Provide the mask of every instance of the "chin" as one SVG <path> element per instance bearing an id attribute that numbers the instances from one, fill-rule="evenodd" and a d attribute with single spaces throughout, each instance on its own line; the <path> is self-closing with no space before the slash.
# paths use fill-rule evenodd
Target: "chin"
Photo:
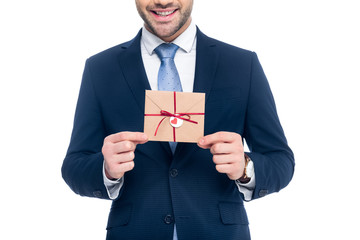
<path id="1" fill-rule="evenodd" d="M 158 37 L 163 38 L 167 38 L 172 36 L 176 34 L 176 32 L 180 29 L 172 28 L 158 28 L 154 30 L 156 31 L 155 32 Z"/>

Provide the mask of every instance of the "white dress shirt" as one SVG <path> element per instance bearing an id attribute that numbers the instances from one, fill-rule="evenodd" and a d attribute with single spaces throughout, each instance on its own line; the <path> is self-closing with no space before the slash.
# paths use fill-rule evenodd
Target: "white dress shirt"
<path id="1" fill-rule="evenodd" d="M 184 92 L 192 92 L 194 83 L 196 54 L 196 34 L 197 30 L 195 24 L 191 22 L 190 26 L 179 36 L 171 43 L 173 43 L 179 46 L 179 48 L 174 58 L 174 61 L 180 77 L 182 88 Z M 155 48 L 165 42 L 148 31 L 145 27 L 142 28 L 141 47 L 141 53 L 144 66 L 149 83 L 152 90 L 157 90 L 157 78 L 161 62 L 154 50 Z M 106 177 L 104 167 L 103 169 L 103 179 L 110 199 L 116 199 L 124 182 L 124 177 L 115 181 L 110 180 Z M 251 200 L 253 191 L 255 187 L 255 174 L 249 183 L 245 184 L 239 184 L 234 181 L 241 193 L 243 193 L 245 200 Z M 176 235 L 176 230 L 174 234 Z"/>

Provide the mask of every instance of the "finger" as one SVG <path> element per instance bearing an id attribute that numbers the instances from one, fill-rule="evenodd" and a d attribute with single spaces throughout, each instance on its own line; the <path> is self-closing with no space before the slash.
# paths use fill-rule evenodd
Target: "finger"
<path id="1" fill-rule="evenodd" d="M 216 165 L 216 169 L 219 173 L 223 173 L 227 174 L 230 179 L 235 180 L 240 178 L 244 173 L 244 165 L 240 163 L 236 162 L 235 162 L 228 164 L 229 163 L 222 164 L 218 164 Z"/>
<path id="2" fill-rule="evenodd" d="M 125 140 L 127 141 L 118 142 L 114 144 L 113 145 L 112 152 L 116 154 L 118 154 L 126 152 L 134 151 L 136 147 L 136 144 L 133 142 L 129 141 Z"/>
<path id="3" fill-rule="evenodd" d="M 134 161 L 132 161 L 128 162 L 122 163 L 118 165 L 118 170 L 119 172 L 123 172 L 124 173 L 129 171 L 133 169 L 135 165 Z"/>
<path id="4" fill-rule="evenodd" d="M 128 151 L 130 152 L 126 152 L 118 154 L 108 154 L 105 152 L 103 152 L 104 160 L 107 166 L 108 165 L 110 169 L 111 168 L 115 165 L 118 164 L 125 162 L 133 161 L 135 157 L 135 155 L 133 151 Z"/>
<path id="5" fill-rule="evenodd" d="M 232 144 L 226 143 L 215 143 L 210 147 L 210 151 L 213 155 L 220 154 L 226 154 L 234 152 L 234 146 Z"/>
<path id="6" fill-rule="evenodd" d="M 205 149 L 210 148 L 213 144 L 221 142 L 228 143 L 229 143 L 233 142 L 237 140 L 241 140 L 241 136 L 239 134 L 231 132 L 216 132 L 216 133 L 205 136 L 200 139 L 198 143 L 198 146 Z"/>
<path id="7" fill-rule="evenodd" d="M 223 173 L 228 174 L 232 171 L 232 164 L 218 164 L 217 166 L 216 164 L 216 169 L 219 173 Z"/>
<path id="8" fill-rule="evenodd" d="M 130 171 L 134 168 L 135 165 L 134 161 L 129 161 L 131 162 L 120 163 L 122 164 L 117 164 L 113 166 L 109 169 L 107 169 L 107 171 L 110 175 L 111 178 L 115 178 L 118 179 L 122 177 L 123 177 L 124 173 Z"/>
<path id="9" fill-rule="evenodd" d="M 148 141 L 148 138 L 146 134 L 141 132 L 120 132 L 108 136 L 105 140 L 114 143 L 124 141 L 130 141 L 138 143 L 144 143 Z"/>
<path id="10" fill-rule="evenodd" d="M 103 146 L 102 148 L 102 152 L 105 158 L 110 158 L 114 155 L 126 152 L 134 151 L 137 145 L 130 141 L 125 141 L 114 143 L 113 143 L 109 141 L 105 141 Z"/>
<path id="11" fill-rule="evenodd" d="M 213 158 L 213 162 L 218 165 L 225 164 L 231 164 L 235 162 L 236 162 L 235 157 L 231 154 L 222 154 L 220 155 L 214 155 Z"/>
<path id="12" fill-rule="evenodd" d="M 114 164 L 119 164 L 127 162 L 133 161 L 135 157 L 135 155 L 133 151 L 129 151 L 131 152 L 126 152 L 114 155 L 113 156 L 111 160 L 110 161 Z"/>

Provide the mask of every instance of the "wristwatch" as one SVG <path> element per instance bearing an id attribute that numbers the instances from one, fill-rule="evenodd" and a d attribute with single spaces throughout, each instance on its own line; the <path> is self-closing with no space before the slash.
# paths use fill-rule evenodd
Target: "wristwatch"
<path id="1" fill-rule="evenodd" d="M 251 178 L 254 174 L 254 165 L 252 161 L 249 156 L 245 154 L 245 164 L 244 175 L 236 181 L 240 183 L 244 184 L 248 183 L 251 179 Z"/>

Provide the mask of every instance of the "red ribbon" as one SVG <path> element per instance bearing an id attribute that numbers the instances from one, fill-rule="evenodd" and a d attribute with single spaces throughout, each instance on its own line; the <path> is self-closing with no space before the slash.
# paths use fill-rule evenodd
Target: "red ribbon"
<path id="1" fill-rule="evenodd" d="M 198 122 L 191 120 L 190 114 L 191 115 L 204 115 L 204 113 L 176 113 L 176 93 L 174 90 L 174 113 L 171 113 L 167 111 L 163 110 L 160 111 L 160 114 L 144 114 L 144 116 L 163 116 L 165 117 L 161 119 L 156 129 L 154 136 L 156 136 L 158 130 L 161 124 L 165 118 L 170 117 L 174 117 L 196 124 L 198 124 Z M 173 127 L 173 136 L 174 142 L 176 142 L 175 131 L 175 127 Z M 184 116 L 188 117 L 189 118 L 184 118 Z"/>

